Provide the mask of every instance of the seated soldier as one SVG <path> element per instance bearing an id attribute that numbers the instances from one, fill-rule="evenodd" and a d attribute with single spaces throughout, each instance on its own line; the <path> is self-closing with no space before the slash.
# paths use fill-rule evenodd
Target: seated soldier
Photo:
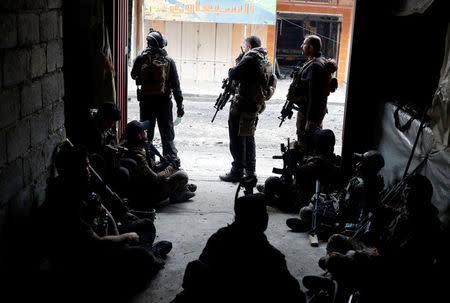
<path id="1" fill-rule="evenodd" d="M 117 139 L 115 125 L 117 121 L 121 120 L 121 112 L 117 105 L 113 102 L 106 102 L 101 104 L 97 112 L 93 117 L 91 121 L 91 131 L 86 134 L 86 145 L 88 149 L 91 164 L 104 180 L 110 184 L 123 196 L 128 196 L 128 189 L 130 177 L 130 171 L 134 170 L 136 166 L 136 162 L 129 158 L 124 158 L 124 150 L 117 143 Z"/>
<path id="2" fill-rule="evenodd" d="M 345 189 L 329 194 L 330 199 L 326 201 L 319 200 L 324 203 L 318 207 L 326 211 L 322 213 L 328 216 L 322 218 L 328 226 L 333 226 L 330 228 L 325 228 L 323 236 L 327 237 L 331 234 L 327 232 L 340 232 L 342 227 L 347 223 L 353 223 L 357 224 L 366 219 L 370 212 L 374 213 L 380 204 L 380 193 L 384 185 L 383 178 L 378 173 L 384 165 L 384 160 L 380 152 L 372 150 L 362 154 L 354 154 L 357 160 L 355 176 L 350 179 Z M 311 229 L 312 215 L 314 206 L 311 202 L 310 205 L 303 207 L 300 211 L 300 219 L 296 218 L 290 218 L 285 223 L 294 231 L 301 232 L 305 232 Z M 334 227 L 339 228 L 334 231 Z"/>
<path id="3" fill-rule="evenodd" d="M 59 176 L 50 182 L 47 191 L 46 201 L 40 210 L 39 220 L 48 255 L 53 265 L 60 269 L 69 276 L 84 277 L 74 282 L 73 287 L 95 285 L 95 287 L 108 286 L 115 286 L 122 290 L 144 287 L 151 277 L 164 266 L 164 258 L 171 249 L 172 243 L 163 241 L 154 244 L 156 230 L 151 219 L 139 219 L 128 224 L 123 224 L 119 227 L 109 211 L 102 204 L 100 195 L 90 190 L 90 176 L 88 155 L 85 149 L 77 147 L 66 147 L 57 154 L 56 165 Z M 87 284 L 80 285 L 83 281 Z"/>
<path id="4" fill-rule="evenodd" d="M 337 165 L 338 159 L 334 152 L 335 137 L 333 132 L 328 129 L 316 131 L 313 137 L 314 155 L 307 157 L 301 165 L 295 168 L 293 172 L 295 179 L 294 184 L 287 184 L 283 178 L 275 177 L 271 177 L 266 180 L 264 187 L 264 192 L 268 199 L 269 205 L 288 211 L 298 212 L 301 207 L 307 204 L 314 193 L 316 179 L 320 179 L 323 187 L 332 187 L 338 180 L 338 170 Z"/>
<path id="5" fill-rule="evenodd" d="M 426 177 L 419 175 L 412 175 L 406 182 L 402 197 L 403 208 L 399 210 L 394 218 L 380 230 L 378 243 L 375 247 L 371 247 L 364 243 L 349 237 L 338 234 L 332 236 L 327 245 L 327 256 L 320 261 L 319 265 L 326 270 L 341 284 L 347 289 L 359 289 L 361 295 L 371 298 L 376 298 L 373 302 L 416 302 L 421 296 L 420 290 L 430 286 L 432 267 L 438 253 L 437 249 L 441 230 L 436 207 L 431 203 L 432 191 L 432 185 Z M 419 273 L 429 281 L 417 278 Z M 410 298 L 406 296 L 407 292 L 411 294 Z M 382 297 L 374 297 L 376 293 Z"/>
<path id="6" fill-rule="evenodd" d="M 166 202 L 177 203 L 187 201 L 194 196 L 195 186 L 188 186 L 188 175 L 182 170 L 178 169 L 171 163 L 161 171 L 159 171 L 154 158 L 151 156 L 146 143 L 146 130 L 148 126 L 148 121 L 142 122 L 134 120 L 127 124 L 125 134 L 126 138 L 127 156 L 133 159 L 137 162 L 137 167 L 132 177 L 135 195 L 133 198 L 133 204 L 138 208 L 147 208 L 152 205 L 162 204 Z"/>
<path id="7" fill-rule="evenodd" d="M 268 219 L 264 196 L 260 194 L 239 197 L 234 204 L 235 219 L 232 224 L 220 229 L 210 237 L 198 260 L 189 263 L 186 269 L 183 284 L 184 290 L 171 302 L 300 302 L 306 302 L 304 294 L 301 290 L 298 282 L 290 273 L 287 267 L 284 255 L 269 243 L 264 233 L 267 227 Z"/>

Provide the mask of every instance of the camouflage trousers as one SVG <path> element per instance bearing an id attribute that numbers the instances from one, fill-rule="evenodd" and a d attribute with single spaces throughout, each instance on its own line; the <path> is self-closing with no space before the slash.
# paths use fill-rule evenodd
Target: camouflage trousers
<path id="1" fill-rule="evenodd" d="M 159 190 L 159 195 L 161 200 L 167 198 L 172 194 L 185 188 L 188 182 L 188 175 L 182 170 L 178 170 L 173 173 L 169 176 L 167 177 L 167 181 L 160 185 Z"/>
<path id="2" fill-rule="evenodd" d="M 298 149 L 301 154 L 306 155 L 312 154 L 313 150 L 312 143 L 312 138 L 315 132 L 316 131 L 322 129 L 322 122 L 323 118 L 319 121 L 313 123 L 313 127 L 310 128 L 309 131 L 306 131 L 306 121 L 307 123 L 306 115 L 299 110 L 297 113 L 296 127 L 297 129 L 296 134 L 297 132 L 297 140 Z"/>

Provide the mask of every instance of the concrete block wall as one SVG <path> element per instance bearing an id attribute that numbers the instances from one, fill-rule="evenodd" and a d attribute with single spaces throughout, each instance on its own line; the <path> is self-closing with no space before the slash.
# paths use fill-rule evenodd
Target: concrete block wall
<path id="1" fill-rule="evenodd" d="M 65 136 L 64 121 L 64 93 L 62 19 L 62 0 L 1 0 L 0 5 L 0 173 L 0 246 L 4 247 L 10 231 L 15 230 L 14 225 L 27 223 L 33 208 L 39 206 L 45 198 L 46 181 L 50 173 L 54 148 Z M 0 254 L 5 253 L 2 248 Z"/>

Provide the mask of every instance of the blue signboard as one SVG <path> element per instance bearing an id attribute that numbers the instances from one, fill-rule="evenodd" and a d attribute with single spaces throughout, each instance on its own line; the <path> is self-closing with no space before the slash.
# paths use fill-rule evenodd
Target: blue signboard
<path id="1" fill-rule="evenodd" d="M 191 0 L 144 0 L 144 18 L 152 20 L 180 21 L 197 22 L 227 23 L 240 24 L 256 24 L 275 25 L 276 15 L 276 0 L 201 0 L 197 1 Z"/>

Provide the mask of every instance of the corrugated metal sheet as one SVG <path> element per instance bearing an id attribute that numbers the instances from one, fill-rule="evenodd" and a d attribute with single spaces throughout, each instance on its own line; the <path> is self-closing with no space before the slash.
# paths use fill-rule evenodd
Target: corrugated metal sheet
<path id="1" fill-rule="evenodd" d="M 116 73 L 116 83 L 117 103 L 122 112 L 122 119 L 119 124 L 118 135 L 121 136 L 124 131 L 127 121 L 127 91 L 128 43 L 128 0 L 114 0 L 113 11 L 114 18 L 113 19 L 113 61 Z"/>

